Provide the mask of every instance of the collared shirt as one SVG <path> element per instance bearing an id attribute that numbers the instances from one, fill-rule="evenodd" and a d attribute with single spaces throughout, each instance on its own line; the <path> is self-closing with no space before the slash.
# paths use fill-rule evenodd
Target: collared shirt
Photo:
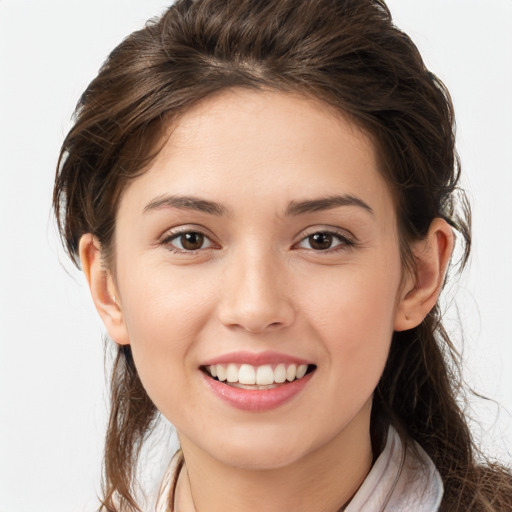
<path id="1" fill-rule="evenodd" d="M 368 474 L 363 483 L 346 508 L 344 512 L 438 512 L 443 494 L 443 484 L 439 473 L 427 453 L 416 443 L 411 440 L 405 448 L 400 437 L 394 428 L 390 426 L 385 447 Z M 174 492 L 178 475 L 183 463 L 183 456 L 179 451 L 173 458 L 162 482 L 155 512 L 173 512 Z"/>

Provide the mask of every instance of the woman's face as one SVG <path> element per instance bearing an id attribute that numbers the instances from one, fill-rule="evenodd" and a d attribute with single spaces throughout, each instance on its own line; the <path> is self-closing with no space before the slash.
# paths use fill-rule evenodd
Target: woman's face
<path id="1" fill-rule="evenodd" d="M 402 276 L 395 212 L 389 189 L 379 173 L 374 144 L 354 124 L 315 101 L 279 92 L 229 91 L 206 100 L 187 113 L 172 130 L 164 148 L 148 170 L 125 189 L 118 211 L 115 241 L 116 289 L 126 334 L 115 341 L 130 343 L 140 377 L 155 406 L 175 425 L 183 445 L 228 464 L 253 467 L 283 467 L 318 451 L 350 446 L 361 436 L 368 438 L 372 394 L 384 369 L 402 290 Z"/>

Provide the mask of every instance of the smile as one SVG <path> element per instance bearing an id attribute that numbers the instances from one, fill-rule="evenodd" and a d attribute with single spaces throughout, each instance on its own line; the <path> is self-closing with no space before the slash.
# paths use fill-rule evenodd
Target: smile
<path id="1" fill-rule="evenodd" d="M 301 365 L 281 363 L 274 365 L 267 364 L 258 366 L 247 364 L 228 363 L 230 364 L 216 364 L 205 366 L 204 371 L 213 378 L 230 386 L 245 389 L 271 389 L 286 382 L 291 382 L 303 378 L 306 374 L 314 369 L 314 365 L 300 364 Z"/>
<path id="2" fill-rule="evenodd" d="M 304 389 L 308 387 L 316 373 L 317 366 L 305 359 L 287 354 L 273 351 L 266 351 L 258 353 L 247 351 L 237 351 L 224 354 L 203 362 L 199 368 L 202 380 L 210 392 L 224 403 L 236 409 L 253 412 L 264 412 L 279 408 L 302 394 Z"/>

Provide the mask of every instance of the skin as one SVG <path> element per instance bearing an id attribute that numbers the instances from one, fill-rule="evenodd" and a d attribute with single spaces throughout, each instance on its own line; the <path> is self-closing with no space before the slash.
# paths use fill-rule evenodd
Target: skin
<path id="1" fill-rule="evenodd" d="M 372 395 L 385 365 L 393 331 L 411 328 L 420 322 L 436 302 L 453 244 L 451 229 L 440 218 L 434 221 L 426 238 L 413 246 L 417 269 L 414 277 L 402 271 L 395 210 L 390 190 L 378 170 L 378 160 L 371 138 L 340 114 L 311 99 L 288 94 L 236 90 L 213 96 L 188 111 L 170 131 L 165 147 L 146 172 L 130 184 L 122 195 L 116 220 L 115 269 L 103 270 L 99 243 L 90 233 L 82 238 L 79 250 L 94 301 L 112 339 L 121 344 L 131 344 L 138 372 L 152 401 L 177 429 L 186 463 L 177 487 L 176 511 L 202 511 L 335 511 L 349 501 L 371 468 L 370 418 Z M 206 387 L 200 367 L 208 359 L 241 350 L 257 353 L 272 350 L 305 360 L 317 366 L 308 384 L 292 400 L 270 411 L 242 411 L 219 399 Z M 315 211 L 291 211 L 297 203 L 334 197 L 351 198 L 350 204 L 325 206 Z M 219 211 L 209 212 L 181 204 L 174 207 L 167 198 L 185 197 L 216 202 Z M 202 232 L 205 242 L 194 251 L 184 250 L 178 232 Z M 333 232 L 332 247 L 322 251 L 311 242 L 313 233 Z"/>

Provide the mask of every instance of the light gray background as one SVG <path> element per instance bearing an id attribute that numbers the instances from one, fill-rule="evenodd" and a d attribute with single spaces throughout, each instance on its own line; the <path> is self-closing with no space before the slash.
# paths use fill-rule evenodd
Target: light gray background
<path id="1" fill-rule="evenodd" d="M 103 368 L 102 328 L 90 300 L 81 274 L 71 268 L 58 245 L 50 214 L 50 202 L 56 158 L 76 101 L 108 53 L 126 34 L 140 27 L 147 18 L 157 14 L 169 3 L 159 0 L 0 0 L 0 415 L 0 512 L 73 512 L 94 510 L 98 487 L 106 407 Z M 477 420 L 474 426 L 487 450 L 510 462 L 512 441 L 512 333 L 512 171 L 512 0 L 389 0 L 396 21 L 417 43 L 429 67 L 445 81 L 453 95 L 458 121 L 458 147 L 463 160 L 464 184 L 470 191 L 474 212 L 474 247 L 471 267 L 459 284 L 457 303 L 465 339 L 466 375 L 476 390 L 501 402 L 501 410 L 491 402 L 472 401 Z M 448 314 L 451 328 L 455 330 L 457 311 L 453 306 Z"/>

